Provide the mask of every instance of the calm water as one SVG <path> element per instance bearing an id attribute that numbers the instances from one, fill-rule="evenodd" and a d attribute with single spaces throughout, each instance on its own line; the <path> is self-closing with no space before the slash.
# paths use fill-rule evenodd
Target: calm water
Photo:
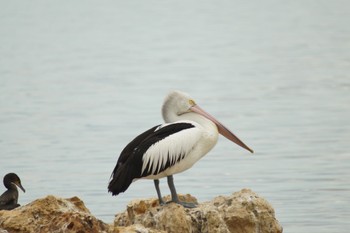
<path id="1" fill-rule="evenodd" d="M 79 196 L 95 216 L 111 223 L 115 213 L 123 211 L 127 203 L 134 198 L 156 197 L 152 181 L 137 181 L 122 195 L 113 198 L 107 191 L 107 183 L 120 151 L 137 134 L 162 121 L 159 109 L 164 97 L 171 89 L 179 89 L 190 93 L 202 107 L 219 119 L 257 152 L 252 155 L 221 137 L 216 147 L 191 169 L 174 177 L 179 193 L 190 193 L 203 202 L 219 195 L 228 195 L 243 188 L 250 188 L 268 200 L 274 207 L 285 232 L 348 232 L 350 228 L 350 107 L 350 1 L 344 1 L 224 1 L 38 1 L 1 1 L 0 14 L 0 176 L 12 171 L 19 173 L 27 193 L 20 193 L 20 203 L 25 204 L 49 194 L 65 197 Z M 170 193 L 163 179 L 162 184 L 163 195 Z"/>

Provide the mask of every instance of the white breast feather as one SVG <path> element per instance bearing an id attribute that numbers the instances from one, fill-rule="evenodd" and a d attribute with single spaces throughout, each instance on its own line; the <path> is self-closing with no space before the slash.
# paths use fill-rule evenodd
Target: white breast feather
<path id="1" fill-rule="evenodd" d="M 145 153 L 143 157 L 143 161 L 142 172 L 143 173 L 149 163 L 148 170 L 149 173 L 151 170 L 151 174 L 158 174 L 161 167 L 164 167 L 167 162 L 169 155 L 170 163 L 173 164 L 181 157 L 185 158 L 193 148 L 200 138 L 201 136 L 201 130 L 197 127 L 201 127 L 197 124 L 196 127 L 191 128 L 180 131 L 167 137 L 151 146 Z"/>

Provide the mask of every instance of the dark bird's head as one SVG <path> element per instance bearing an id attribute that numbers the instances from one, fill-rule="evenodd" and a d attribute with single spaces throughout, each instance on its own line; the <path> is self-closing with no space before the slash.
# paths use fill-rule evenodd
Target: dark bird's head
<path id="1" fill-rule="evenodd" d="M 11 189 L 16 188 L 16 186 L 20 188 L 24 193 L 25 191 L 25 190 L 21 184 L 21 181 L 19 177 L 14 173 L 9 173 L 4 176 L 3 182 L 6 188 Z"/>

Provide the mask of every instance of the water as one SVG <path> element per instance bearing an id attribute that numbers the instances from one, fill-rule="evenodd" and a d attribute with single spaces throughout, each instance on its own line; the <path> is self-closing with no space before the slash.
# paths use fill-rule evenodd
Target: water
<path id="1" fill-rule="evenodd" d="M 112 197 L 107 191 L 107 183 L 120 151 L 137 134 L 161 122 L 160 107 L 164 97 L 171 89 L 179 89 L 190 93 L 202 107 L 219 119 L 257 152 L 253 156 L 221 137 L 216 147 L 190 170 L 174 177 L 179 193 L 190 193 L 203 202 L 219 195 L 228 195 L 243 188 L 250 188 L 268 200 L 273 206 L 285 232 L 347 232 L 350 228 L 350 155 L 349 150 L 350 128 L 350 81 L 349 77 L 350 59 L 350 3 L 346 1 L 235 1 L 97 1 L 14 1 L 1 1 L 0 16 L 0 143 L 1 158 L 0 175 L 13 171 L 20 175 L 26 194 L 20 193 L 20 203 L 25 204 L 49 194 L 65 197 L 79 196 L 95 216 L 107 222 L 113 222 L 114 214 L 124 210 L 127 203 L 134 198 L 156 197 L 152 181 L 139 181 L 131 185 L 127 192 L 117 197 Z M 169 194 L 166 182 L 161 180 L 163 194 Z"/>

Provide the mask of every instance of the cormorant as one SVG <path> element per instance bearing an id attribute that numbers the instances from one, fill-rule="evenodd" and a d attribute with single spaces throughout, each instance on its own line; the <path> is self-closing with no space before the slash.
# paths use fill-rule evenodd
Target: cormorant
<path id="1" fill-rule="evenodd" d="M 17 203 L 18 201 L 18 193 L 17 186 L 24 192 L 26 191 L 25 190 L 21 184 L 21 181 L 19 177 L 14 173 L 9 173 L 4 176 L 4 177 L 3 181 L 4 185 L 8 190 L 3 193 L 0 197 L 0 210 L 11 210 L 21 205 Z"/>

